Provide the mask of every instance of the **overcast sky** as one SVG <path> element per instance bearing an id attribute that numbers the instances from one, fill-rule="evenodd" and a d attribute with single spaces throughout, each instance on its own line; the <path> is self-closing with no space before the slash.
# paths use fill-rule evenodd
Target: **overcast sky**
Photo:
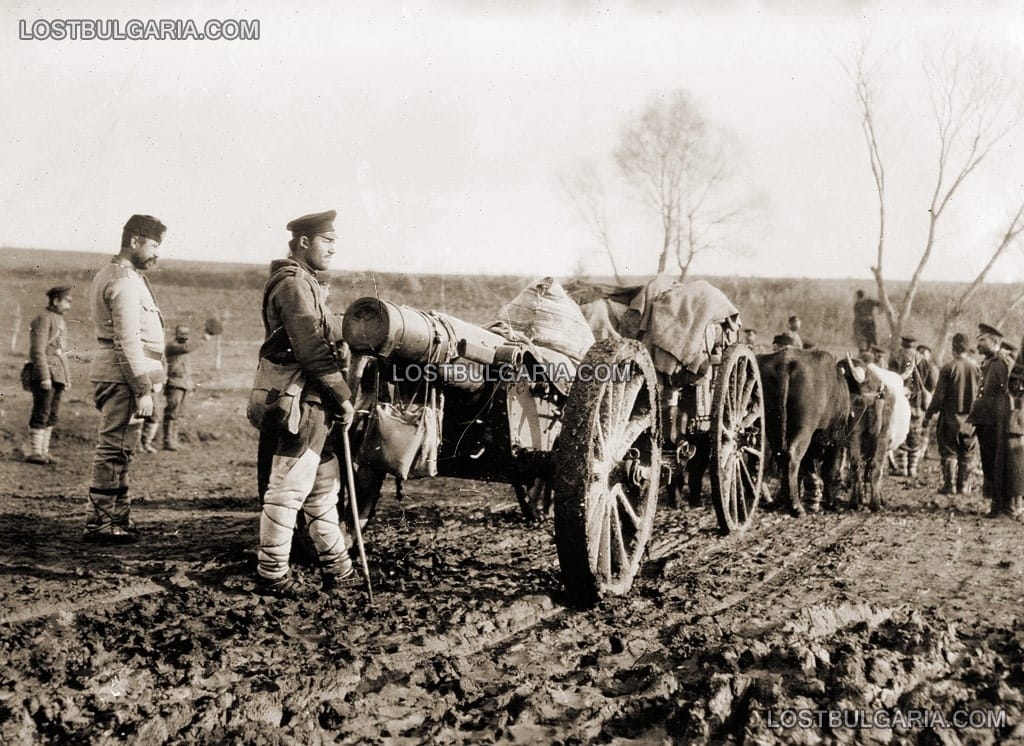
<path id="1" fill-rule="evenodd" d="M 985 49 L 1020 88 L 1024 50 L 1024 4 L 1007 2 L 971 3 L 530 3 L 445 2 L 408 4 L 324 2 L 74 3 L 64 7 L 6 1 L 0 19 L 0 245 L 115 252 L 124 220 L 134 211 L 158 215 L 169 227 L 162 256 L 261 262 L 286 254 L 286 222 L 302 213 L 335 208 L 341 253 L 332 269 L 462 273 L 569 274 L 581 263 L 591 272 L 608 273 L 608 265 L 561 190 L 558 178 L 586 158 L 598 164 L 607 179 L 613 249 L 621 269 L 631 273 L 653 272 L 660 243 L 656 216 L 619 183 L 612 156 L 621 126 L 655 97 L 680 88 L 690 92 L 710 120 L 732 132 L 745 150 L 745 174 L 764 201 L 764 220 L 735 242 L 744 252 L 700 258 L 695 272 L 772 276 L 868 277 L 877 235 L 877 204 L 850 80 L 842 68 L 866 40 L 882 85 L 877 124 L 890 187 L 888 275 L 909 278 L 926 237 L 928 204 L 935 181 L 936 130 L 920 62 L 946 45 Z M 926 279 L 971 279 L 1024 195 L 1024 131 L 1023 127 L 1006 138 L 965 185 L 942 226 Z M 259 41 L 20 41 L 19 22 L 43 18 L 148 19 L 259 19 Z M 1024 253 L 1014 249 L 992 278 L 1024 280 Z"/>

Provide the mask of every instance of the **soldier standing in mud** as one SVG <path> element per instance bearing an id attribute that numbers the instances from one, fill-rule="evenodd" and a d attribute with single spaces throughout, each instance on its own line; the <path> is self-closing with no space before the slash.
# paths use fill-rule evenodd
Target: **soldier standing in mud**
<path id="1" fill-rule="evenodd" d="M 919 358 L 917 370 L 920 375 L 921 384 L 923 389 L 923 407 L 926 412 L 930 405 L 938 383 L 940 368 L 934 361 L 931 347 L 921 344 L 916 347 Z M 921 459 L 927 458 L 927 453 L 931 442 L 930 429 L 922 424 L 920 451 Z"/>
<path id="2" fill-rule="evenodd" d="M 302 216 L 288 223 L 290 257 L 274 261 L 264 291 L 263 318 L 266 336 L 259 356 L 287 369 L 301 370 L 306 383 L 297 403 L 301 413 L 293 430 L 288 421 L 266 423 L 261 427 L 258 465 L 262 507 L 259 534 L 257 593 L 284 598 L 306 597 L 307 591 L 290 573 L 289 558 L 298 512 L 303 510 L 323 571 L 323 589 L 331 592 L 359 583 L 347 550 L 345 537 L 339 524 L 338 505 L 340 469 L 328 435 L 335 422 L 347 429 L 355 412 L 340 361 L 331 342 L 330 316 L 316 273 L 327 269 L 335 249 L 334 211 Z"/>
<path id="3" fill-rule="evenodd" d="M 1013 360 L 1000 349 L 1003 334 L 991 325 L 980 323 L 977 348 L 985 357 L 981 367 L 982 383 L 980 395 L 973 404 L 968 421 L 975 426 L 980 451 L 983 475 L 983 493 L 991 502 L 989 517 L 1008 515 L 1019 518 L 1024 512 L 1020 497 L 1024 494 L 1024 436 L 1020 413 L 1020 399 L 1012 394 L 1010 387 L 1010 370 L 1016 370 Z"/>
<path id="4" fill-rule="evenodd" d="M 56 286 L 47 291 L 48 304 L 46 309 L 30 323 L 30 350 L 31 372 L 29 386 L 34 399 L 29 422 L 31 451 L 26 458 L 27 462 L 38 464 L 53 464 L 57 462 L 49 450 L 52 433 L 58 419 L 62 395 L 70 386 L 70 377 L 66 357 L 66 322 L 63 315 L 71 308 L 71 286 Z"/>
<path id="5" fill-rule="evenodd" d="M 153 414 L 153 394 L 159 392 L 165 379 L 163 364 L 165 341 L 162 317 L 143 271 L 155 265 L 166 228 L 159 219 L 147 215 L 133 215 L 123 227 L 120 252 L 94 276 L 90 289 L 90 303 L 98 346 L 90 365 L 90 380 L 94 386 L 94 401 L 101 414 L 89 493 L 92 513 L 86 524 L 85 540 L 124 543 L 136 540 L 134 525 L 130 515 L 129 470 L 144 418 Z"/>
<path id="6" fill-rule="evenodd" d="M 924 421 L 924 431 L 928 430 L 931 418 L 938 414 L 936 436 L 941 464 L 943 482 L 939 494 L 969 494 L 971 459 L 976 446 L 975 427 L 967 421 L 971 408 L 980 388 L 980 369 L 967 354 L 968 338 L 962 333 L 955 333 L 951 341 L 952 359 L 941 368 L 933 396 L 927 408 Z"/>

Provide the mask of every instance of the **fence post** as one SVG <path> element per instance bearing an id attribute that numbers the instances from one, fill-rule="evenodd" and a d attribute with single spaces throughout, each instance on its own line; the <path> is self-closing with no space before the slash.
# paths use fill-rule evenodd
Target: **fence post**
<path id="1" fill-rule="evenodd" d="M 22 315 L 21 307 L 19 303 L 15 308 L 13 316 L 13 328 L 11 340 L 11 353 L 16 355 Z"/>

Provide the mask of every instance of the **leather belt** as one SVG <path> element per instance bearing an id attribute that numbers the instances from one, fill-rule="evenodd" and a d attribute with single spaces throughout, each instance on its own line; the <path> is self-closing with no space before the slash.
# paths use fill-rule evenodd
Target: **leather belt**
<path id="1" fill-rule="evenodd" d="M 164 354 L 161 352 L 153 351 L 144 347 L 143 352 L 145 356 L 151 359 L 160 361 L 164 361 Z M 112 340 L 97 338 L 101 346 L 109 349 L 113 349 L 113 344 Z"/>

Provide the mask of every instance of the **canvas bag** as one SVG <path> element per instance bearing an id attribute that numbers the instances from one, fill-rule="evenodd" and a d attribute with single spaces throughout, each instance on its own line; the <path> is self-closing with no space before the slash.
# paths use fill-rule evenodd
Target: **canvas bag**
<path id="1" fill-rule="evenodd" d="M 247 408 L 247 418 L 252 425 L 260 430 L 274 428 L 285 425 L 290 433 L 298 433 L 301 410 L 299 404 L 305 384 L 302 368 L 296 364 L 278 364 L 261 357 L 258 363 L 256 373 Z"/>
<path id="2" fill-rule="evenodd" d="M 306 382 L 301 366 L 297 363 L 276 363 L 267 358 L 276 348 L 287 346 L 287 334 L 282 327 L 273 331 L 263 343 L 247 407 L 247 419 L 257 429 L 273 429 L 284 425 L 290 433 L 297 434 L 301 417 L 300 401 Z M 264 290 L 262 309 L 263 320 L 266 328 L 266 306 L 271 293 L 281 280 L 295 275 L 297 271 L 286 267 L 270 278 Z"/>
<path id="3" fill-rule="evenodd" d="M 371 413 L 360 451 L 359 463 L 380 470 L 401 479 L 437 476 L 437 456 L 440 444 L 442 416 L 435 391 L 431 388 L 429 394 L 424 395 L 425 402 L 420 404 L 413 402 L 407 404 L 377 401 Z"/>

